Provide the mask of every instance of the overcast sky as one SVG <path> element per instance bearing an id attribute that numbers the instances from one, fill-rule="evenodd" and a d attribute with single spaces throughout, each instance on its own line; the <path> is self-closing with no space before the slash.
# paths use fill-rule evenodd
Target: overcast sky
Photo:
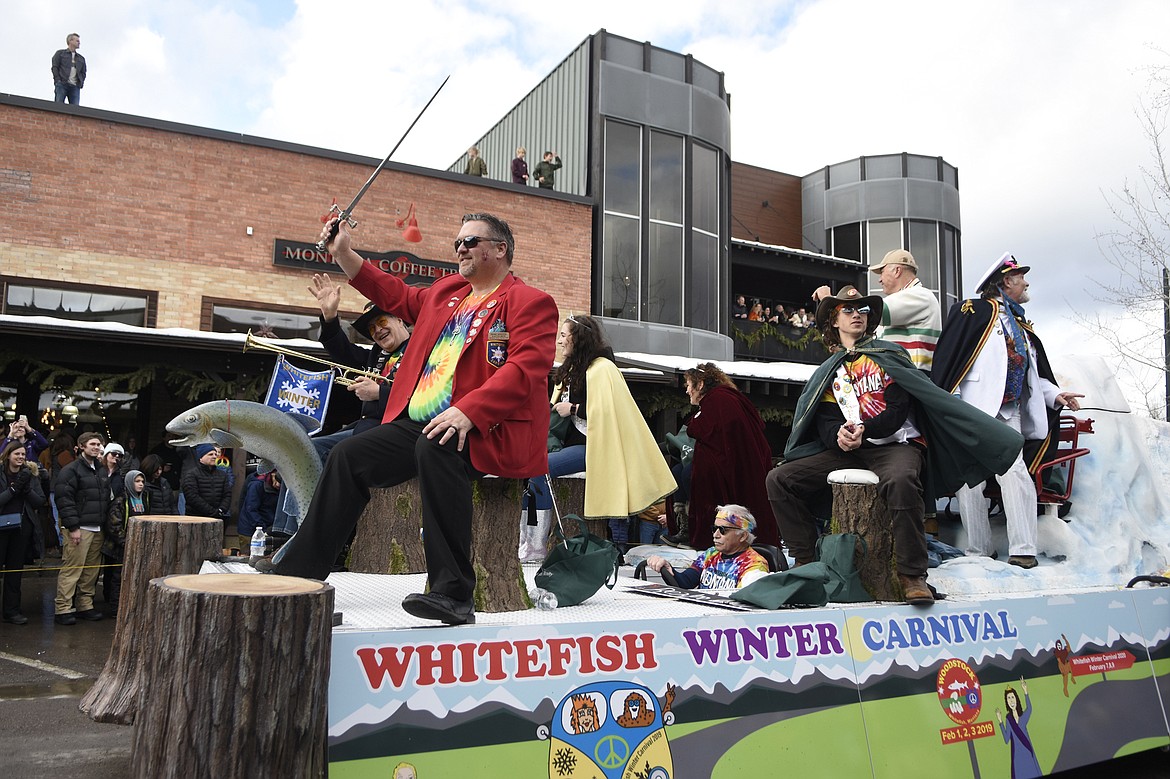
<path id="1" fill-rule="evenodd" d="M 395 156 L 402 162 L 444 169 L 590 34 L 600 29 L 688 54 L 724 73 L 732 101 L 732 155 L 738 161 L 799 175 L 853 157 L 906 151 L 943 157 L 959 169 L 966 294 L 984 269 L 1005 249 L 1030 266 L 1033 302 L 1026 307 L 1051 355 L 1085 350 L 1089 335 L 1074 322 L 1073 311 L 1094 309 L 1091 278 L 1114 281 L 1094 237 L 1114 226 L 1105 195 L 1136 179 L 1150 152 L 1133 111 L 1146 89 L 1145 67 L 1168 61 L 1154 46 L 1170 27 L 1170 3 L 1165 0 L 980 0 L 973 2 L 838 0 L 713 2 L 708 0 L 565 3 L 484 0 L 400 3 L 381 0 L 236 0 L 229 4 L 199 0 L 55 0 L 46 4 L 0 0 L 0 92 L 51 99 L 50 58 L 69 32 L 79 32 L 89 69 L 82 105 L 382 157 L 446 75 L 452 80 Z"/>

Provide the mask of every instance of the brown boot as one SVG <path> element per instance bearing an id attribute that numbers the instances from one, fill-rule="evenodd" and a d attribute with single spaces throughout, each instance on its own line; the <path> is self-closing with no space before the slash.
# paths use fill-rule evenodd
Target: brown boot
<path id="1" fill-rule="evenodd" d="M 914 605 L 931 605 L 935 602 L 935 598 L 927 585 L 923 576 L 909 576 L 898 574 L 898 580 L 904 592 L 905 602 Z"/>
<path id="2" fill-rule="evenodd" d="M 939 534 L 939 527 L 937 515 L 933 514 L 925 516 L 923 524 L 925 533 L 937 538 Z"/>

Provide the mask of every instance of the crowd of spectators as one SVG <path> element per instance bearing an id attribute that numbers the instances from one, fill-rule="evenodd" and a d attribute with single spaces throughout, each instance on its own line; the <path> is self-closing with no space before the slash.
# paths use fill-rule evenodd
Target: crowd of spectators
<path id="1" fill-rule="evenodd" d="M 774 325 L 787 325 L 800 328 L 805 328 L 813 326 L 813 319 L 806 308 L 792 303 L 786 304 L 776 300 L 767 300 L 751 297 L 750 304 L 744 295 L 736 295 L 732 307 L 732 318 L 739 320 L 756 321 Z"/>

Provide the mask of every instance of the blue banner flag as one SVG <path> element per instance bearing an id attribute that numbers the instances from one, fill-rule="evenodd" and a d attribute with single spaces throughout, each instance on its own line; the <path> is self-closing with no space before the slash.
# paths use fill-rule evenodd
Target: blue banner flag
<path id="1" fill-rule="evenodd" d="M 319 430 L 323 424 L 328 405 L 334 378 L 333 369 L 317 372 L 305 371 L 287 362 L 282 353 L 278 358 L 264 404 L 282 411 L 300 414 L 311 417 L 317 421 Z"/>

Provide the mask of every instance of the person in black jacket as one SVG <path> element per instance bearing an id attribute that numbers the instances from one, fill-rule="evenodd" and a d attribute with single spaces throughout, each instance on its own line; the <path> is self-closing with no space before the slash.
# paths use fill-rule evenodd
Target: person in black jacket
<path id="1" fill-rule="evenodd" d="M 62 469 L 55 484 L 54 491 L 64 542 L 55 603 L 55 619 L 58 624 L 74 625 L 77 617 L 96 622 L 105 616 L 93 606 L 102 548 L 102 528 L 109 505 L 109 491 L 106 468 L 101 463 L 104 440 L 100 434 L 88 432 L 78 436 L 81 455 Z"/>
<path id="2" fill-rule="evenodd" d="M 186 504 L 186 513 L 190 515 L 226 519 L 230 517 L 231 489 L 226 473 L 217 467 L 216 462 L 220 450 L 212 444 L 201 444 L 195 447 L 195 462 L 184 468 L 181 479 L 182 491 Z"/>
<path id="3" fill-rule="evenodd" d="M 26 546 L 32 534 L 33 525 L 39 521 L 36 511 L 45 501 L 36 461 L 28 461 L 24 445 L 18 441 L 11 441 L 0 450 L 0 515 L 15 516 L 15 524 L 0 526 L 0 568 L 4 569 L 3 582 L 3 622 L 19 625 L 27 624 L 28 620 L 21 611 L 21 579 Z"/>
<path id="4" fill-rule="evenodd" d="M 341 287 L 326 274 L 315 274 L 309 289 L 317 299 L 321 311 L 320 320 L 321 328 L 320 339 L 333 361 L 343 365 L 362 369 L 387 377 L 383 383 L 362 377 L 346 388 L 363 401 L 359 419 L 335 433 L 313 437 L 314 445 L 323 463 L 336 444 L 348 437 L 381 425 L 393 378 L 411 335 L 403 321 L 371 304 L 354 323 L 353 329 L 375 341 L 372 349 L 352 343 L 345 334 L 338 316 L 340 304 Z M 300 509 L 286 487 L 282 486 L 278 495 L 276 515 L 271 527 L 278 543 L 295 533 L 299 525 Z"/>
<path id="5" fill-rule="evenodd" d="M 150 513 L 156 515 L 173 515 L 178 513 L 174 493 L 169 481 L 163 477 L 165 463 L 158 454 L 149 454 L 142 460 L 141 469 L 146 479 L 146 490 L 150 497 Z"/>
<path id="6" fill-rule="evenodd" d="M 78 33 L 71 33 L 66 38 L 67 48 L 59 50 L 52 56 L 51 69 L 54 82 L 54 102 L 63 103 L 67 101 L 75 106 L 80 104 L 80 91 L 84 85 L 87 73 L 85 58 L 76 51 L 80 45 L 80 39 Z"/>

